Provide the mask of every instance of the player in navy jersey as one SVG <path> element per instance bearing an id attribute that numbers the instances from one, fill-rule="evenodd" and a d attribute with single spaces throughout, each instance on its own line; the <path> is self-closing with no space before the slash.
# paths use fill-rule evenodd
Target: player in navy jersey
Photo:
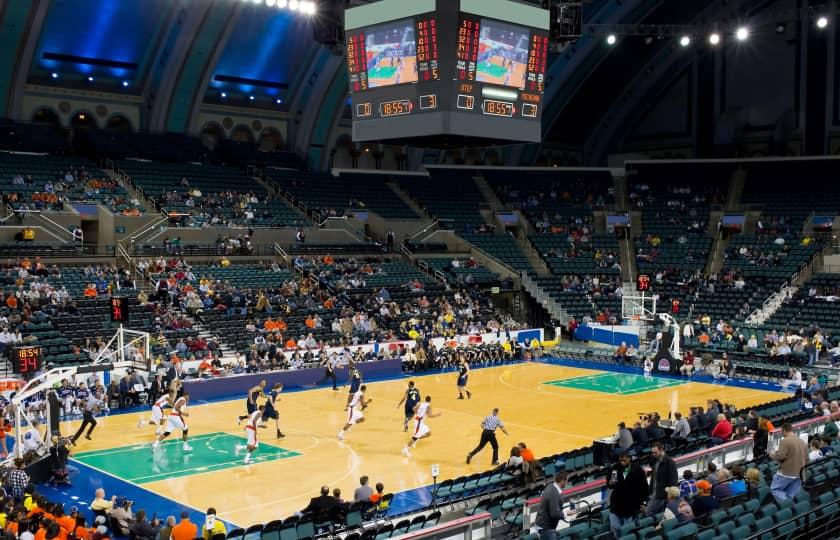
<path id="1" fill-rule="evenodd" d="M 257 402 L 258 398 L 264 394 L 264 390 L 267 384 L 266 380 L 262 380 L 259 384 L 251 388 L 248 392 L 246 402 L 246 415 L 242 415 L 238 417 L 238 424 L 249 418 L 253 412 L 257 411 L 258 404 Z"/>
<path id="2" fill-rule="evenodd" d="M 354 395 L 360 389 L 362 382 L 361 374 L 355 366 L 355 362 L 350 362 L 349 367 L 350 385 L 348 397 L 348 406 Z"/>
<path id="3" fill-rule="evenodd" d="M 471 392 L 467 388 L 468 381 L 469 375 L 469 367 L 467 362 L 462 359 L 459 365 L 459 373 L 457 381 L 457 386 L 459 394 L 458 399 L 464 399 L 464 393 L 466 393 L 467 399 L 471 398 Z"/>
<path id="4" fill-rule="evenodd" d="M 282 383 L 276 383 L 272 388 L 267 398 L 262 416 L 262 420 L 263 424 L 259 427 L 264 427 L 269 419 L 274 419 L 276 427 L 276 435 L 278 439 L 286 437 L 279 428 L 279 413 L 277 410 L 276 405 L 280 400 L 279 395 L 283 388 Z"/>
<path id="5" fill-rule="evenodd" d="M 397 406 L 398 409 L 404 402 L 404 431 L 408 431 L 409 422 L 414 418 L 415 406 L 421 401 L 421 395 L 419 391 L 415 386 L 414 381 L 408 381 L 408 387 Z"/>

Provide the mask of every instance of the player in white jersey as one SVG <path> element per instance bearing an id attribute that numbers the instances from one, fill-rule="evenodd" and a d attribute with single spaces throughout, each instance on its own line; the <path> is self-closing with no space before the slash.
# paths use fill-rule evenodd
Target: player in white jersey
<path id="1" fill-rule="evenodd" d="M 244 459 L 245 464 L 251 463 L 251 454 L 255 451 L 259 444 L 257 431 L 259 422 L 262 421 L 265 409 L 265 405 L 259 405 L 257 409 L 250 414 L 246 423 L 245 428 L 247 441 L 247 445 L 236 445 L 235 449 L 235 453 L 238 454 L 243 450 L 248 450 Z"/>
<path id="2" fill-rule="evenodd" d="M 160 435 L 163 429 L 164 423 L 164 409 L 172 405 L 172 397 L 168 394 L 164 394 L 157 399 L 152 406 L 152 411 L 150 420 L 148 422 L 141 418 L 138 422 L 138 428 L 148 423 L 156 427 L 155 435 Z"/>
<path id="3" fill-rule="evenodd" d="M 424 403 L 418 403 L 415 407 L 414 425 L 411 437 L 402 451 L 403 456 L 410 457 L 410 448 L 414 448 L 418 440 L 431 436 L 431 431 L 429 427 L 425 422 L 427 418 L 434 418 L 440 416 L 440 413 L 433 413 L 431 405 L 431 396 L 426 396 Z"/>
<path id="4" fill-rule="evenodd" d="M 183 451 L 191 451 L 192 447 L 188 443 L 188 427 L 186 419 L 189 415 L 186 409 L 189 398 L 189 394 L 185 391 L 182 396 L 176 399 L 169 414 L 164 431 L 158 437 L 152 446 L 155 449 L 159 447 L 161 442 L 170 435 L 172 431 L 178 429 L 182 431 Z"/>
<path id="5" fill-rule="evenodd" d="M 365 400 L 364 393 L 366 390 L 366 385 L 362 385 L 351 397 L 346 408 L 348 414 L 347 415 L 346 423 L 338 433 L 338 439 L 343 441 L 345 432 L 349 430 L 352 425 L 364 422 L 364 417 L 363 412 L 371 401 L 372 399 Z"/>

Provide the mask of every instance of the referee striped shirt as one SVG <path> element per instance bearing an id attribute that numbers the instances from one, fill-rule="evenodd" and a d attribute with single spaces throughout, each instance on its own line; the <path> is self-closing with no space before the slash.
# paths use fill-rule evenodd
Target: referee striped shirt
<path id="1" fill-rule="evenodd" d="M 498 428 L 502 428 L 505 426 L 500 419 L 495 415 L 489 415 L 484 418 L 482 424 L 483 430 L 494 431 Z"/>

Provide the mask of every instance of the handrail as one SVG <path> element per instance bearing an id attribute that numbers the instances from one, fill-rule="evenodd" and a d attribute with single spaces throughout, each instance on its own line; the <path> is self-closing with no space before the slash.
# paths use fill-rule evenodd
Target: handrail
<path id="1" fill-rule="evenodd" d="M 408 240 L 412 241 L 418 236 L 425 233 L 430 229 L 438 225 L 438 220 L 434 219 L 432 223 L 425 227 L 424 227 L 415 233 L 410 236 Z"/>
<path id="2" fill-rule="evenodd" d="M 70 240 L 75 240 L 73 233 L 63 226 L 47 216 L 42 212 L 37 212 L 37 214 L 40 218 L 49 223 L 54 227 L 62 232 L 62 234 L 68 236 Z"/>
<path id="3" fill-rule="evenodd" d="M 169 218 L 168 215 L 163 214 L 158 220 L 154 221 L 146 227 L 134 235 L 130 237 L 130 242 L 132 245 L 141 237 L 145 235 L 152 230 L 156 228 L 161 224 L 167 222 Z"/>
<path id="4" fill-rule="evenodd" d="M 274 248 L 275 253 L 282 257 L 287 263 L 289 259 L 288 253 L 282 248 L 280 244 L 275 242 L 273 246 Z"/>

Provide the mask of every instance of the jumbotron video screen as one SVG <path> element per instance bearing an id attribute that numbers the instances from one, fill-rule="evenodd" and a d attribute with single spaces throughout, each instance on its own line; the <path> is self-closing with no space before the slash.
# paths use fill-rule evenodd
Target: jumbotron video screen
<path id="1" fill-rule="evenodd" d="M 470 140 L 489 142 L 538 142 L 541 137 L 541 119 L 549 45 L 549 12 L 527 4 L 506 0 L 383 0 L 346 11 L 347 63 L 351 97 L 354 141 L 387 141 L 435 145 L 443 141 L 455 143 Z"/>

